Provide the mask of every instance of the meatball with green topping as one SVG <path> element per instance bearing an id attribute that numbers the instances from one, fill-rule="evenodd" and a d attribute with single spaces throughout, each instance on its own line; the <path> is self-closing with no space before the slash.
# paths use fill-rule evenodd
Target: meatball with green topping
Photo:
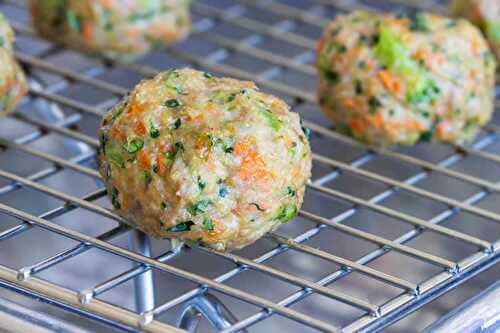
<path id="1" fill-rule="evenodd" d="M 0 117 L 13 111 L 20 100 L 26 93 L 27 88 L 25 75 L 15 59 L 13 51 L 14 33 L 4 16 L 0 12 L 0 64 L 1 68 L 0 73 Z"/>
<path id="2" fill-rule="evenodd" d="M 191 25 L 190 12 L 190 0 L 30 0 L 30 6 L 34 24 L 40 34 L 48 39 L 74 47 L 86 52 L 103 54 L 113 58 L 124 60 L 130 60 L 147 52 L 156 45 L 167 44 L 183 38 L 189 33 Z"/>
<path id="3" fill-rule="evenodd" d="M 165 71 L 151 80 L 143 81 L 104 117 L 100 134 L 102 145 L 100 170 L 115 209 L 130 224 L 157 238 L 177 238 L 183 241 L 198 243 L 220 250 L 238 249 L 253 242 L 266 233 L 293 219 L 302 203 L 306 184 L 311 175 L 311 150 L 299 118 L 282 100 L 258 91 L 254 83 L 219 77 L 189 69 Z"/>
<path id="4" fill-rule="evenodd" d="M 368 144 L 382 146 L 397 144 L 413 144 L 418 142 L 439 141 L 460 144 L 473 138 L 481 126 L 488 122 L 493 112 L 494 79 L 496 62 L 486 42 L 478 30 L 465 20 L 456 20 L 423 13 L 412 16 L 394 16 L 357 11 L 348 15 L 339 17 L 328 26 L 318 46 L 317 64 L 319 80 L 318 95 L 321 108 L 331 118 L 337 130 Z"/>
<path id="5" fill-rule="evenodd" d="M 462 16 L 469 20 L 480 28 L 486 36 L 493 50 L 496 54 L 497 59 L 500 59 L 500 1 L 482 0 L 454 0 L 451 5 L 451 13 L 455 16 Z"/>

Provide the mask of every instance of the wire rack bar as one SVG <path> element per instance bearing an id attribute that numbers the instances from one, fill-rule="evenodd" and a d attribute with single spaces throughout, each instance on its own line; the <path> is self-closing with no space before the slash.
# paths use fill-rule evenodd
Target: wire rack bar
<path id="1" fill-rule="evenodd" d="M 337 331 L 335 327 L 291 309 L 283 307 L 259 297 L 249 294 L 238 289 L 221 284 L 215 281 L 157 261 L 153 259 L 122 248 L 117 246 L 80 233 L 27 213 L 4 204 L 0 203 L 0 211 L 25 221 L 34 223 L 38 226 L 74 240 L 80 242 L 91 245 L 105 251 L 136 262 L 149 265 L 157 269 L 214 289 L 230 296 L 237 297 L 242 300 L 261 307 L 271 309 L 277 313 L 294 320 L 318 329 L 332 332 Z M 144 324 L 147 326 L 150 322 L 149 318 Z"/>
<path id="2" fill-rule="evenodd" d="M 17 280 L 17 272 L 5 266 L 0 265 L 0 284 L 13 289 L 17 291 L 21 290 L 33 297 L 43 299 L 50 303 L 59 305 L 81 314 L 85 314 L 90 317 L 96 317 L 103 321 L 119 328 L 130 330 L 130 327 L 140 327 L 141 320 L 141 316 L 132 312 L 122 309 L 99 300 L 96 300 L 91 303 L 82 305 L 79 301 L 78 294 L 70 290 L 37 278 L 31 278 L 23 281 Z M 148 325 L 141 328 L 144 332 L 159 333 L 180 333 L 184 331 L 174 327 L 157 321 L 153 321 Z M 100 317 L 94 313 L 102 314 L 106 314 L 106 317 Z"/>

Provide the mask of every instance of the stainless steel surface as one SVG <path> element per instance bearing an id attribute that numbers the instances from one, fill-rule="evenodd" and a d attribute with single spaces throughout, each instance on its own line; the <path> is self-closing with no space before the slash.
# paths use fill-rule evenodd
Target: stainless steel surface
<path id="1" fill-rule="evenodd" d="M 331 130 L 330 124 L 319 111 L 315 102 L 314 47 L 324 25 L 337 13 L 362 7 L 377 10 L 414 10 L 419 7 L 443 13 L 446 6 L 433 0 L 422 1 L 282 0 L 198 0 L 193 6 L 195 31 L 186 42 L 152 53 L 134 64 L 89 58 L 37 38 L 32 31 L 24 1 L 2 0 L 0 6 L 17 32 L 17 58 L 31 77 L 30 94 L 14 115 L 0 121 L 0 286 L 0 295 L 45 313 L 76 322 L 90 331 L 114 330 L 175 331 L 177 326 L 190 331 L 258 332 L 279 331 L 301 332 L 318 331 L 419 331 L 464 300 L 500 278 L 500 218 L 499 195 L 500 165 L 499 116 L 488 125 L 474 143 L 466 147 L 432 144 L 388 150 L 369 149 Z M 203 248 L 172 247 L 168 241 L 148 240 L 145 236 L 119 224 L 122 220 L 111 210 L 96 168 L 97 130 L 101 114 L 144 77 L 150 77 L 164 68 L 190 66 L 222 75 L 254 80 L 263 90 L 282 96 L 304 119 L 313 132 L 314 169 L 303 209 L 294 221 L 247 248 L 230 255 Z M 46 303 L 65 309 L 61 313 Z M 25 295 L 45 302 L 30 301 Z"/>
<path id="2" fill-rule="evenodd" d="M 436 323 L 427 328 L 423 333 L 441 333 L 454 332 L 458 333 L 475 332 L 498 332 L 500 329 L 500 282 L 497 282 L 482 293 L 476 296 L 448 314 Z"/>

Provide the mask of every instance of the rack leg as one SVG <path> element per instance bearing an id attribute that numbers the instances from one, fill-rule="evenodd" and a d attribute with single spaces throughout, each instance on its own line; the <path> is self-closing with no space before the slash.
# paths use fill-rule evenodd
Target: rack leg
<path id="1" fill-rule="evenodd" d="M 149 270 L 134 279 L 135 296 L 136 310 L 140 313 L 154 309 L 155 304 L 154 293 L 153 271 Z M 134 251 L 146 256 L 151 256 L 151 247 L 149 239 L 144 233 L 134 230 L 129 235 L 129 246 L 130 250 Z"/>

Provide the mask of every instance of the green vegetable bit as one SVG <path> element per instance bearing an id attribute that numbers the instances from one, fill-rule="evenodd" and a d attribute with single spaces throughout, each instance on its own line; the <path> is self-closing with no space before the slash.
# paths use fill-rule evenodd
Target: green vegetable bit
<path id="1" fill-rule="evenodd" d="M 358 79 L 356 80 L 355 81 L 355 91 L 357 95 L 359 95 L 363 94 L 363 87 L 362 82 Z"/>
<path id="2" fill-rule="evenodd" d="M 154 139 L 159 137 L 160 136 L 160 132 L 158 128 L 156 128 L 154 124 L 151 121 L 150 126 L 150 132 L 149 130 L 150 137 Z"/>
<path id="3" fill-rule="evenodd" d="M 427 25 L 427 22 L 426 15 L 422 13 L 417 13 L 409 19 L 411 20 L 410 28 L 412 31 L 427 32 L 429 29 Z"/>
<path id="4" fill-rule="evenodd" d="M 141 138 L 135 138 L 130 141 L 126 142 L 123 147 L 128 153 L 133 154 L 137 153 L 139 150 L 143 148 L 144 144 L 144 140 Z"/>
<path id="5" fill-rule="evenodd" d="M 195 223 L 192 221 L 186 221 L 188 222 L 183 222 L 178 224 L 175 226 L 168 229 L 166 230 L 169 232 L 182 232 L 189 231 L 191 228 Z"/>
<path id="6" fill-rule="evenodd" d="M 297 207 L 294 205 L 290 206 L 282 206 L 280 209 L 278 214 L 276 218 L 277 219 L 283 222 L 288 222 L 292 220 L 295 216 L 297 213 Z"/>
<path id="7" fill-rule="evenodd" d="M 226 185 L 223 183 L 221 183 L 219 189 L 219 196 L 223 198 L 227 196 L 229 192 Z"/>
<path id="8" fill-rule="evenodd" d="M 112 204 L 115 209 L 120 209 L 121 207 L 121 205 L 119 199 L 119 193 L 118 191 L 114 186 L 111 191 L 112 200 Z"/>
<path id="9" fill-rule="evenodd" d="M 282 122 L 271 110 L 267 109 L 262 109 L 258 108 L 257 111 L 267 122 L 269 126 L 275 130 L 279 130 L 282 126 Z"/>
<path id="10" fill-rule="evenodd" d="M 202 181 L 202 179 L 199 175 L 197 178 L 197 182 L 198 188 L 200 191 L 201 192 L 205 189 L 206 185 L 206 183 Z"/>
<path id="11" fill-rule="evenodd" d="M 379 40 L 375 48 L 375 55 L 381 63 L 389 69 L 404 77 L 408 85 L 407 100 L 411 102 L 420 100 L 420 96 L 434 83 L 428 78 L 428 74 L 424 69 L 420 67 L 419 63 L 411 58 L 409 51 L 403 43 L 400 36 L 381 24 L 380 29 Z"/>
<path id="12" fill-rule="evenodd" d="M 165 106 L 169 107 L 170 108 L 177 108 L 181 106 L 182 105 L 180 101 L 176 99 L 170 99 L 165 102 Z"/>
<path id="13" fill-rule="evenodd" d="M 75 11 L 69 10 L 67 12 L 67 21 L 70 28 L 75 31 L 80 32 L 82 31 L 82 20 L 80 16 L 76 15 Z"/>
<path id="14" fill-rule="evenodd" d="M 172 125 L 173 130 L 174 129 L 178 129 L 182 124 L 182 120 L 179 118 L 178 117 Z"/>
<path id="15" fill-rule="evenodd" d="M 208 210 L 210 205 L 212 205 L 212 202 L 208 200 L 200 200 L 194 204 L 190 205 L 187 209 L 190 214 L 194 216 L 206 213 Z"/>
<path id="16" fill-rule="evenodd" d="M 294 197 L 296 196 L 296 192 L 292 187 L 288 186 L 286 189 L 286 192 L 288 196 Z"/>
<path id="17" fill-rule="evenodd" d="M 202 222 L 202 225 L 205 230 L 209 231 L 213 231 L 214 229 L 213 221 L 209 218 L 205 217 Z"/>
<path id="18" fill-rule="evenodd" d="M 104 152 L 107 159 L 112 163 L 116 165 L 121 168 L 125 166 L 123 157 L 122 153 L 122 149 L 120 145 L 115 141 L 109 141 L 104 147 Z"/>
<path id="19" fill-rule="evenodd" d="M 213 75 L 207 72 L 204 72 L 203 74 L 205 78 L 209 78 L 207 79 L 213 78 Z"/>

